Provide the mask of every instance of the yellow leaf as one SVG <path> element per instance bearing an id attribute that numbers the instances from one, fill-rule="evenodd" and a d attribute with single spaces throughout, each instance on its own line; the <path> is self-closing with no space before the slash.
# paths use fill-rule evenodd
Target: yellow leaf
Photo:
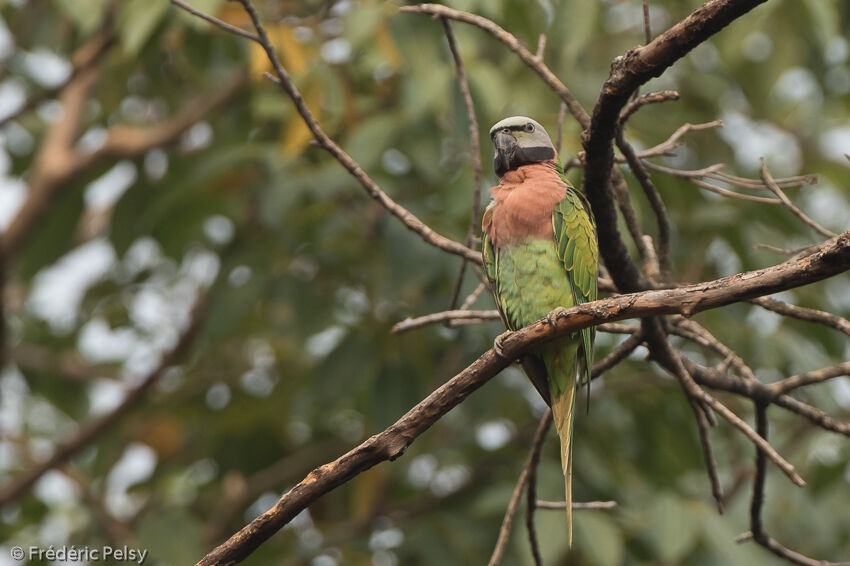
<path id="1" fill-rule="evenodd" d="M 270 40 L 277 53 L 282 65 L 293 78 L 301 77 L 309 68 L 308 59 L 309 54 L 307 49 L 295 39 L 292 28 L 285 24 L 268 25 L 266 30 Z M 272 72 L 272 66 L 263 48 L 254 42 L 251 48 L 251 76 L 256 80 L 261 80 L 264 72 Z"/>
<path id="2" fill-rule="evenodd" d="M 303 150 L 314 137 L 299 114 L 292 112 L 283 124 L 281 144 L 281 150 L 284 156 L 288 158 L 293 157 L 301 153 Z M 305 102 L 317 120 L 321 121 L 321 90 L 318 84 L 311 84 L 307 86 L 302 94 Z"/>
<path id="3" fill-rule="evenodd" d="M 394 70 L 399 68 L 401 65 L 402 58 L 400 53 L 391 34 L 385 23 L 380 25 L 377 29 L 375 37 L 376 45 L 388 63 Z"/>

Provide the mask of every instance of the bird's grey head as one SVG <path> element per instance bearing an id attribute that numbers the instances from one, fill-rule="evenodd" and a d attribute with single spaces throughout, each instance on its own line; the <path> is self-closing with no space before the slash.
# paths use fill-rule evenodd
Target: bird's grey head
<path id="1" fill-rule="evenodd" d="M 490 130 L 490 137 L 495 147 L 494 162 L 494 170 L 500 177 L 505 173 L 522 165 L 555 159 L 555 150 L 550 138 L 545 130 L 539 123 L 532 119 L 524 116 L 512 116 L 495 123 Z"/>

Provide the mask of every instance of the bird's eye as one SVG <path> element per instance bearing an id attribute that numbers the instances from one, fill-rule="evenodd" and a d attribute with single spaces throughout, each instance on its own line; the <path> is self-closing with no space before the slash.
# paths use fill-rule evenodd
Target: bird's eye
<path id="1" fill-rule="evenodd" d="M 531 123 L 527 123 L 525 126 L 525 131 L 528 132 L 533 132 L 534 130 L 534 125 Z"/>

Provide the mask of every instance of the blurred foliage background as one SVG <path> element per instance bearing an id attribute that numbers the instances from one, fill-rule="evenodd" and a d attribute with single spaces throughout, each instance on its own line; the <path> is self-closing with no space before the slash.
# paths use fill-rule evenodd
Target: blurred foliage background
<path id="1" fill-rule="evenodd" d="M 374 203 L 336 161 L 309 144 L 310 134 L 278 87 L 261 77 L 269 67 L 260 49 L 158 0 L 124 0 L 118 3 L 114 34 L 83 112 L 78 149 L 96 150 L 114 126 L 155 127 L 237 81 L 234 92 L 165 146 L 100 161 L 63 185 L 21 247 L 8 259 L 4 294 L 7 362 L 0 379 L 0 473 L 5 483 L 31 467 L 84 423 L 113 409 L 176 341 L 198 294 L 209 293 L 209 309 L 191 350 L 130 413 L 0 513 L 0 565 L 11 564 L 10 546 L 128 544 L 150 549 L 148 564 L 189 564 L 269 506 L 305 473 L 381 430 L 492 344 L 499 323 L 449 329 L 437 325 L 395 337 L 388 331 L 400 318 L 447 309 L 460 261 L 424 244 Z M 639 148 L 657 145 L 684 123 L 723 119 L 724 128 L 691 133 L 676 154 L 655 162 L 688 170 L 725 162 L 730 172 L 757 177 L 761 155 L 776 175 L 818 173 L 818 185 L 788 191 L 798 205 L 835 232 L 846 229 L 850 211 L 846 152 L 850 154 L 850 5 L 840 0 L 771 0 L 717 35 L 643 90 L 680 90 L 681 101 L 644 108 L 630 121 L 626 136 Z M 398 14 L 396 4 L 365 0 L 258 0 L 257 5 L 286 66 L 322 125 L 390 195 L 443 235 L 464 240 L 474 187 L 466 115 L 441 25 L 426 17 Z M 577 513 L 574 550 L 567 559 L 562 512 L 537 511 L 541 548 L 546 564 L 775 564 L 777 559 L 754 545 L 732 542 L 747 526 L 753 447 L 724 422 L 711 432 L 729 507 L 724 517 L 714 509 L 691 410 L 677 383 L 646 362 L 643 348 L 594 384 L 592 408 L 576 420 L 575 500 L 616 499 L 618 509 Z M 442 419 L 396 462 L 382 464 L 324 497 L 251 556 L 245 564 L 313 565 L 481 564 L 489 554 L 543 405 L 520 371 L 511 368 Z M 14 114 L 29 98 L 40 99 L 0 128 L 0 225 L 8 226 L 27 197 L 27 176 L 50 124 L 63 116 L 55 95 L 71 74 L 71 54 L 104 26 L 109 0 L 3 0 L 0 4 L 0 116 Z M 705 280 L 781 262 L 784 255 L 753 247 L 760 243 L 795 249 L 820 239 L 782 207 L 719 197 L 671 176 L 652 175 L 672 215 L 674 275 L 681 281 Z M 823 559 L 850 560 L 850 443 L 772 407 L 772 441 L 810 483 L 798 490 L 770 468 L 765 517 L 769 532 L 792 548 Z M 613 58 L 643 41 L 642 5 L 636 0 L 456 0 L 450 6 L 486 15 L 534 47 L 541 32 L 549 36 L 544 59 L 588 109 L 592 107 Z M 783 318 L 750 305 L 734 305 L 696 317 L 770 381 L 848 359 L 847 337 L 818 325 Z M 556 135 L 559 100 L 518 59 L 481 30 L 454 24 L 485 143 L 489 125 L 508 114 L 532 115 Z M 848 280 L 844 276 L 782 295 L 793 303 L 850 316 Z M 795 393 L 837 418 L 850 418 L 850 379 L 842 378 Z M 563 497 L 558 452 L 551 437 L 544 447 L 537 493 L 548 500 Z M 698 6 L 697 1 L 652 0 L 651 27 L 658 34 Z M 192 0 L 191 5 L 248 30 L 250 22 L 236 2 Z M 521 519 L 515 527 L 505 564 L 532 563 Z M 567 119 L 561 158 L 567 160 L 581 150 L 578 126 Z M 655 221 L 635 184 L 634 202 L 649 230 Z M 621 338 L 600 334 L 597 358 L 609 352 Z M 716 363 L 707 352 L 680 344 L 695 361 Z M 752 417 L 748 404 L 722 396 L 739 415 Z M 484 186 L 496 183 L 487 165 Z M 493 308 L 486 295 L 475 306 Z M 468 274 L 466 293 L 478 283 Z"/>

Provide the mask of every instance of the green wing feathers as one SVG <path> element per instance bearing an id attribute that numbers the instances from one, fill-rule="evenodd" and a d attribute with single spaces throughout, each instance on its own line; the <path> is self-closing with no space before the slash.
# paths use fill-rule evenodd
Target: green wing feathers
<path id="1" fill-rule="evenodd" d="M 582 196 L 562 177 L 567 187 L 564 198 L 556 204 L 552 216 L 552 237 L 536 231 L 523 238 L 512 238 L 509 244 L 496 248 L 488 236 L 488 229 L 493 219 L 493 209 L 489 206 L 484 215 L 483 264 L 502 317 L 508 329 L 515 330 L 543 317 L 554 308 L 561 306 L 566 308 L 595 300 L 597 296 L 597 272 L 598 250 L 594 221 L 589 206 Z M 580 382 L 590 383 L 594 330 L 589 328 L 546 344 L 524 356 L 537 363 L 522 365 L 545 400 L 547 391 L 560 441 L 567 505 L 568 532 L 571 543 L 572 533 L 571 483 L 573 427 L 577 374 Z M 537 374 L 533 370 L 541 366 L 546 367 Z"/>
<path id="2" fill-rule="evenodd" d="M 573 298 L 576 305 L 597 300 L 598 243 L 596 238 L 595 223 L 589 205 L 580 193 L 570 187 L 567 191 L 565 199 L 559 203 L 553 214 L 553 231 L 558 257 L 562 261 L 572 288 Z M 592 347 L 595 335 L 595 329 L 591 327 L 581 331 L 582 347 L 583 352 L 582 361 L 581 381 L 589 383 L 593 358 Z"/>

